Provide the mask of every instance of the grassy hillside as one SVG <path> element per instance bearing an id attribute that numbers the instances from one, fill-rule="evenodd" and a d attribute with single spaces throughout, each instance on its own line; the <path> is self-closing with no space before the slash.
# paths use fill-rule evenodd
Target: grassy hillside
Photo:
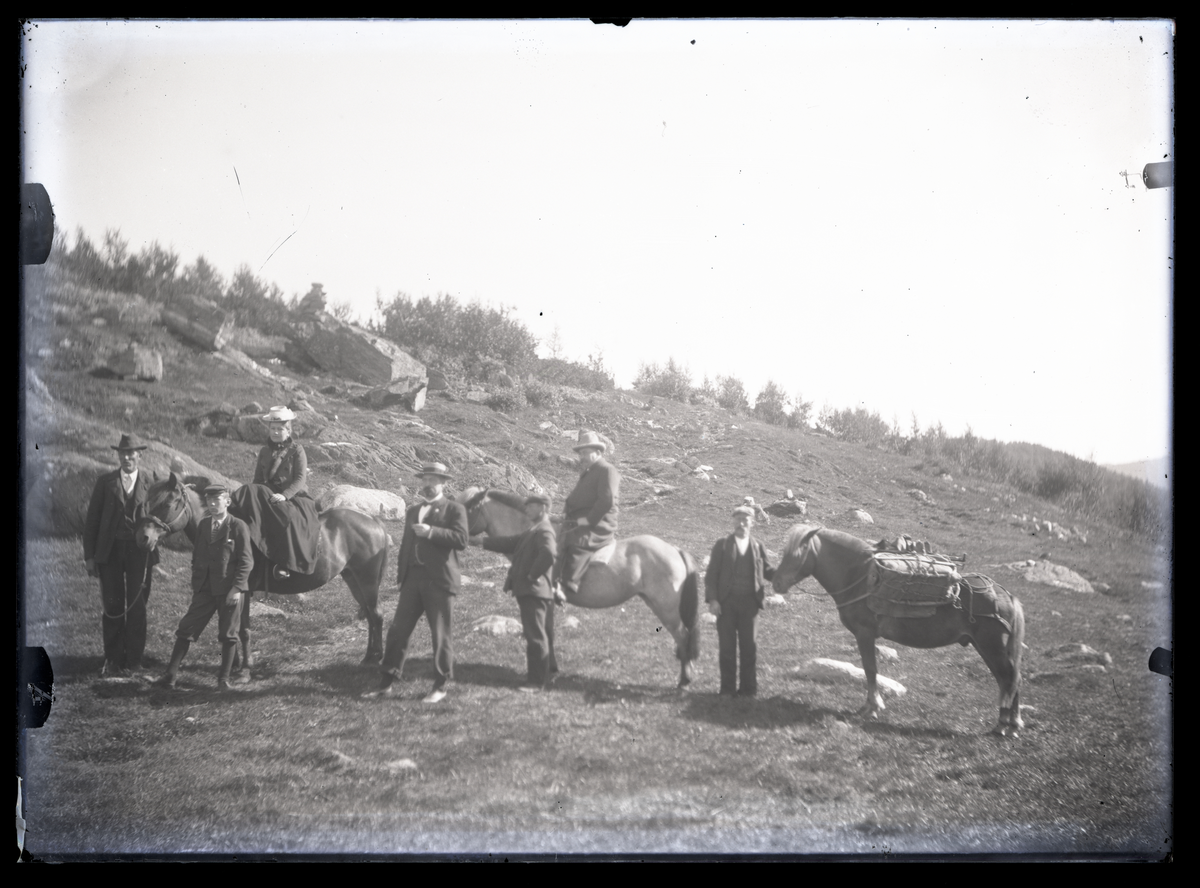
<path id="1" fill-rule="evenodd" d="M 996 719 L 995 683 L 971 649 L 902 650 L 883 671 L 910 688 L 877 725 L 855 720 L 862 690 L 798 679 L 793 670 L 813 656 L 857 661 L 852 639 L 811 579 L 760 618 L 760 699 L 718 699 L 715 631 L 705 635 L 700 678 L 689 694 L 676 695 L 671 645 L 640 601 L 604 611 L 566 610 L 580 625 L 560 632 L 565 675 L 553 693 L 531 700 L 514 691 L 523 665 L 522 641 L 470 632 L 472 619 L 517 608 L 500 590 L 504 561 L 471 549 L 454 619 L 459 679 L 448 706 L 433 710 L 418 703 L 431 673 L 428 632 L 417 629 L 405 695 L 380 706 L 357 698 L 376 678 L 358 667 L 366 629 L 340 580 L 304 601 L 277 602 L 286 616 L 259 624 L 263 663 L 250 690 L 233 699 L 212 694 L 216 647 L 212 628 L 190 654 L 179 695 L 139 682 L 101 683 L 98 596 L 83 570 L 78 539 L 28 540 L 25 598 L 27 643 L 46 647 L 54 663 L 56 703 L 49 723 L 26 741 L 31 850 L 49 860 L 101 852 L 573 852 L 945 852 L 1040 851 L 1152 855 L 1171 850 L 1170 682 L 1145 668 L 1151 650 L 1171 646 L 1169 551 L 1110 516 L 1085 516 L 1010 484 L 955 472 L 951 464 L 769 424 L 724 409 L 628 392 L 562 388 L 560 405 L 497 411 L 454 394 L 433 393 L 419 415 L 356 404 L 361 387 L 263 359 L 270 378 L 190 348 L 157 326 L 152 302 L 88 289 L 30 270 L 25 359 L 54 406 L 28 419 L 27 461 L 54 459 L 87 423 L 158 440 L 235 479 L 249 480 L 257 447 L 200 432 L 197 420 L 224 403 L 272 405 L 303 396 L 325 420 L 319 436 L 301 439 L 311 453 L 313 490 L 349 480 L 405 493 L 420 462 L 437 458 L 453 467 L 455 491 L 477 483 L 543 486 L 560 501 L 575 480 L 568 433 L 589 427 L 611 438 L 621 474 L 621 536 L 650 532 L 701 557 L 730 529 L 730 511 L 746 494 L 768 504 L 789 489 L 808 503 L 808 520 L 870 539 L 906 533 L 968 557 L 967 568 L 994 576 L 1026 604 L 1026 731 L 1022 740 L 1003 742 L 984 733 Z M 150 653 L 160 670 L 187 602 L 187 553 L 166 553 L 151 605 Z M 162 351 L 166 370 L 159 384 L 106 379 L 87 372 L 133 338 Z M 1034 584 L 1002 565 L 1042 557 L 1070 568 L 1104 590 L 1091 596 Z M 1109 667 L 1067 669 L 1054 656 L 1069 643 L 1110 654 Z M 777 552 L 790 522 L 777 519 L 755 531 Z M 1063 540 L 1033 523 L 1033 518 L 1079 529 Z M 389 622 L 397 591 L 389 586 L 383 600 Z"/>

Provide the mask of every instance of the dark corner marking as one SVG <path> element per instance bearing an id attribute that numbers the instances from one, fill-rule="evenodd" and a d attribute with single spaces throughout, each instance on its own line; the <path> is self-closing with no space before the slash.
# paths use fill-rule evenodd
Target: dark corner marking
<path id="1" fill-rule="evenodd" d="M 44 725 L 49 716 L 53 699 L 53 673 L 51 661 L 43 647 L 26 646 L 24 650 L 22 665 L 21 683 L 28 692 L 20 695 L 20 728 L 38 728 Z"/>
<path id="2" fill-rule="evenodd" d="M 1163 675 L 1169 678 L 1173 676 L 1173 657 L 1172 652 L 1160 647 L 1156 647 L 1152 652 L 1149 658 L 1148 666 L 1149 670 L 1155 673 Z"/>
<path id="3" fill-rule="evenodd" d="M 614 25 L 618 27 L 624 27 L 628 25 L 632 18 L 591 18 L 590 21 L 595 24 L 601 25 L 606 24 Z"/>

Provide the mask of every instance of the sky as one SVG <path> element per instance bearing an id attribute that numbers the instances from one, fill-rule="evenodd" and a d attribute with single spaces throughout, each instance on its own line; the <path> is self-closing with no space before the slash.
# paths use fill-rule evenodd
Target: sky
<path id="1" fill-rule="evenodd" d="M 683 363 L 695 379 L 735 375 L 753 397 L 769 380 L 821 409 L 865 408 L 906 429 L 941 422 L 950 433 L 1037 443 L 1105 464 L 1165 456 L 1170 448 L 1173 315 L 1173 188 L 1145 189 L 1141 169 L 1173 156 L 1173 24 L 1168 21 L 642 21 L 621 28 L 575 21 L 207 22 L 37 21 L 25 27 L 21 78 L 24 175 L 51 194 L 58 229 L 99 241 L 116 228 L 135 251 L 157 240 L 189 264 L 202 254 L 228 279 L 243 262 L 290 297 L 321 281 L 331 300 L 369 318 L 378 297 L 442 295 L 508 309 L 548 348 L 555 335 L 566 358 L 600 357 L 627 388 L 643 364 Z"/>

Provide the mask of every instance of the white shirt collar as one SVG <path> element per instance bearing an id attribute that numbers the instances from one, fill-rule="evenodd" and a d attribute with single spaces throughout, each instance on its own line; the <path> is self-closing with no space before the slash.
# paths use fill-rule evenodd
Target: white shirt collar
<path id="1" fill-rule="evenodd" d="M 122 469 L 119 474 L 123 489 L 128 493 L 136 483 L 138 475 L 138 470 L 136 469 L 131 473 L 125 473 Z"/>

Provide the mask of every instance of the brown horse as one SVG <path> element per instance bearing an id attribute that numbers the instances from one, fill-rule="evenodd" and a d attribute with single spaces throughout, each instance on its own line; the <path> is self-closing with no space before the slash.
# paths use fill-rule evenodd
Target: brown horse
<path id="1" fill-rule="evenodd" d="M 567 601 L 576 606 L 596 609 L 617 606 L 638 595 L 644 600 L 676 641 L 676 657 L 681 661 L 679 684 L 681 689 L 692 681 L 699 652 L 700 633 L 698 623 L 700 607 L 698 569 L 694 558 L 688 553 L 652 536 L 642 535 L 617 541 L 607 554 L 607 564 L 594 559 L 585 570 L 576 593 L 567 595 Z M 505 536 L 519 534 L 531 526 L 524 512 L 524 497 L 512 491 L 470 488 L 458 498 L 468 510 L 470 535 Z"/>
<path id="2" fill-rule="evenodd" d="M 860 713 L 874 719 L 885 706 L 877 690 L 875 638 L 882 637 L 909 647 L 936 648 L 956 643 L 974 646 L 999 684 L 999 721 L 993 732 L 1003 735 L 1015 734 L 1023 726 L 1019 701 L 1020 664 L 1024 631 L 1024 617 L 1021 603 L 1003 589 L 976 575 L 965 576 L 960 587 L 964 596 L 976 594 L 966 587 L 995 589 L 994 607 L 960 608 L 950 604 L 937 606 L 932 616 L 924 618 L 905 618 L 877 615 L 866 601 L 872 590 L 867 579 L 874 551 L 871 545 L 846 533 L 814 526 L 797 525 L 789 530 L 780 564 L 773 577 L 775 592 L 784 593 L 805 577 L 814 576 L 834 600 L 842 623 L 855 635 L 867 680 L 867 702 Z"/>
<path id="3" fill-rule="evenodd" d="M 261 569 L 266 560 L 255 550 L 255 568 L 251 575 L 251 592 L 268 591 L 273 594 L 291 595 L 321 588 L 340 573 L 368 621 L 368 645 L 363 665 L 379 664 L 383 655 L 383 615 L 379 607 L 379 589 L 383 582 L 389 544 L 388 534 L 376 519 L 353 510 L 336 508 L 320 513 L 320 537 L 315 571 L 310 574 L 293 574 L 288 580 L 269 577 L 270 570 Z M 182 531 L 193 541 L 203 510 L 198 493 L 173 472 L 168 480 L 154 484 L 148 494 L 146 516 L 140 519 L 135 530 L 135 540 L 142 549 L 153 549 L 165 534 Z M 242 659 L 248 667 L 252 660 L 247 631 L 243 640 Z"/>

